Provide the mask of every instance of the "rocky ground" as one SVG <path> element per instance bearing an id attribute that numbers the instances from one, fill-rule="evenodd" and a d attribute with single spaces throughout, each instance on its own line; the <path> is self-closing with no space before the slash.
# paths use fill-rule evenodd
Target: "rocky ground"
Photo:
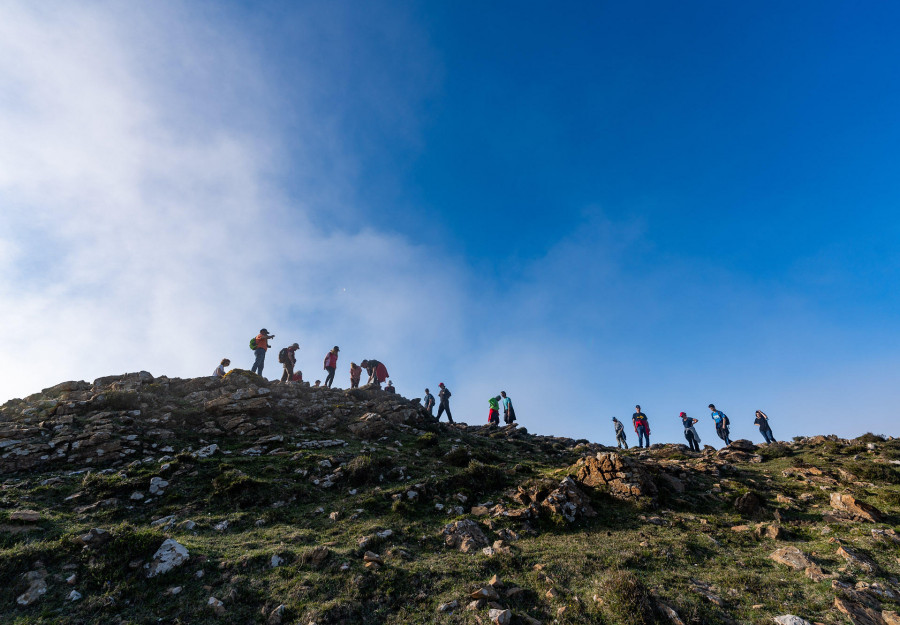
<path id="1" fill-rule="evenodd" d="M 522 428 L 436 424 L 415 401 L 371 389 L 344 391 L 279 385 L 238 370 L 221 380 L 155 378 L 147 372 L 62 384 L 0 408 L 0 623 L 318 623 L 605 623 L 900 624 L 900 537 L 893 531 L 900 519 L 900 441 L 869 435 L 852 441 L 820 436 L 761 447 L 739 440 L 726 449 L 692 453 L 684 445 L 654 445 L 651 449 L 622 452 L 585 441 L 531 435 Z"/>

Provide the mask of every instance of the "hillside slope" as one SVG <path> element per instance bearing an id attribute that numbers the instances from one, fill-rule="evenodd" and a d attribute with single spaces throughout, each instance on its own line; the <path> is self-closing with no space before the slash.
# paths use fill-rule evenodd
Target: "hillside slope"
<path id="1" fill-rule="evenodd" d="M 727 449 L 693 453 L 680 444 L 623 452 L 583 441 L 531 435 L 523 428 L 436 424 L 415 401 L 375 390 L 329 390 L 272 384 L 248 372 L 234 371 L 222 380 L 156 378 L 145 372 L 63 384 L 0 407 L 0 580 L 0 623 L 393 623 L 768 623 L 788 613 L 818 623 L 897 623 L 900 606 L 900 537 L 892 530 L 900 521 L 900 441 L 870 435 L 853 441 L 821 436 L 766 447 L 739 440 Z"/>

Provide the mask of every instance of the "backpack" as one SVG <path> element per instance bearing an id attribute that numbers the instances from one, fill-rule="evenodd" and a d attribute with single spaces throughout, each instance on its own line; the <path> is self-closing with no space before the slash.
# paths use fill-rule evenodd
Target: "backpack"
<path id="1" fill-rule="evenodd" d="M 278 362 L 281 363 L 286 363 L 288 360 L 288 352 L 287 348 L 283 348 L 279 351 L 278 358 Z"/>
<path id="2" fill-rule="evenodd" d="M 250 340 L 249 345 L 251 350 L 253 350 L 257 349 L 257 341 L 256 337 L 254 337 Z"/>
<path id="3" fill-rule="evenodd" d="M 723 423 L 726 427 L 730 425 L 730 421 L 726 414 L 725 413 L 720 411 L 722 416 Z"/>

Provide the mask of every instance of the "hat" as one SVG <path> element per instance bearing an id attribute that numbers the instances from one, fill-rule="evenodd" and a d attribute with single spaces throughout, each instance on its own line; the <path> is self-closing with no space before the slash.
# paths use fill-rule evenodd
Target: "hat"
<path id="1" fill-rule="evenodd" d="M 333 350 L 336 351 L 340 351 L 339 347 L 338 346 L 334 346 Z"/>
<path id="2" fill-rule="evenodd" d="M 680 412 L 679 417 L 685 417 L 687 416 L 685 412 Z"/>
<path id="3" fill-rule="evenodd" d="M 299 344 L 295 342 L 290 346 L 295 349 L 299 349 L 300 348 Z"/>
<path id="4" fill-rule="evenodd" d="M 442 382 L 440 383 L 439 384 L 440 387 L 444 387 L 444 383 Z"/>
<path id="5" fill-rule="evenodd" d="M 612 421 L 617 421 L 617 418 L 616 417 L 612 417 Z"/>
<path id="6" fill-rule="evenodd" d="M 260 334 L 268 334 L 268 330 L 264 328 L 260 330 Z"/>

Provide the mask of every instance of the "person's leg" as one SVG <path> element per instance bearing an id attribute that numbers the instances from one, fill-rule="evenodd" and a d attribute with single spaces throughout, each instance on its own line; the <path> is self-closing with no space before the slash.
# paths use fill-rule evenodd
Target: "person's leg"
<path id="1" fill-rule="evenodd" d="M 437 418 L 439 421 L 445 409 L 445 406 L 443 401 L 441 401 L 439 405 L 437 414 Z"/>
<path id="2" fill-rule="evenodd" d="M 262 348 L 257 348 L 255 351 L 255 361 L 253 367 L 251 368 L 251 372 L 254 372 L 261 376 L 262 375 L 266 350 Z"/>
<path id="3" fill-rule="evenodd" d="M 766 427 L 763 431 L 763 435 L 767 443 L 772 443 L 776 442 L 773 434 L 771 428 Z"/>
<path id="4" fill-rule="evenodd" d="M 448 420 L 449 423 L 453 423 L 453 421 L 449 405 L 449 402 L 446 402 L 445 406 L 445 410 L 447 414 Z"/>
<path id="5" fill-rule="evenodd" d="M 327 367 L 328 375 L 326 378 L 325 385 L 330 388 L 332 386 L 336 370 L 335 367 Z"/>

